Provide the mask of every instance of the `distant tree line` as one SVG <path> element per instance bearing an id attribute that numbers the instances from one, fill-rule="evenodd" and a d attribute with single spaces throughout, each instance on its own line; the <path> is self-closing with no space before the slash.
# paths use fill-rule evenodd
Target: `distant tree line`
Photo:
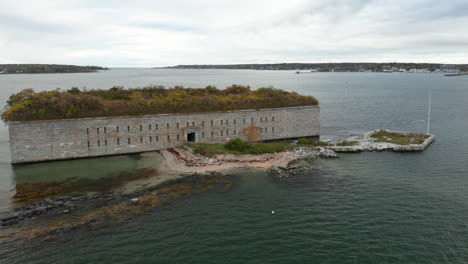
<path id="1" fill-rule="evenodd" d="M 99 70 L 108 70 L 108 68 L 101 67 L 97 66 L 85 66 L 67 65 L 45 64 L 0 64 L 0 73 L 5 74 L 9 74 L 32 73 L 70 73 L 91 72 L 95 72 Z"/>
<path id="2" fill-rule="evenodd" d="M 318 71 L 326 72 L 331 71 L 349 71 L 353 72 L 366 71 L 382 71 L 383 68 L 388 66 L 406 70 L 415 69 L 426 69 L 433 70 L 438 69 L 445 64 L 429 63 L 399 63 L 395 62 L 391 63 L 371 63 L 362 62 L 358 63 L 287 63 L 265 64 L 242 64 L 220 65 L 179 65 L 166 68 L 191 69 L 242 69 L 265 70 L 310 70 L 315 69 Z M 463 71 L 468 71 L 468 64 L 453 64 L 454 67 L 458 67 Z"/>
<path id="3" fill-rule="evenodd" d="M 294 92 L 289 92 L 269 87 L 251 90 L 249 86 L 233 85 L 223 90 L 210 86 L 194 89 L 177 86 L 173 88 L 166 88 L 162 86 L 151 86 L 142 88 L 126 89 L 122 87 L 114 87 L 108 90 L 81 90 L 76 87 L 64 91 L 59 89 L 51 91 L 36 92 L 32 89 L 25 89 L 18 93 L 11 95 L 2 114 L 2 119 L 6 121 L 23 121 L 80 118 L 89 117 L 158 114 L 206 112 L 283 107 L 318 105 L 319 103 L 314 97 L 300 95 Z"/>

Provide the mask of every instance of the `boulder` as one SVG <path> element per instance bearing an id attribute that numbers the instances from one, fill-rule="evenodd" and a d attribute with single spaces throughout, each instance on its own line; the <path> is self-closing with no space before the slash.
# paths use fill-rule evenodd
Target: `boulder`
<path id="1" fill-rule="evenodd" d="M 328 149 L 320 147 L 320 148 L 317 149 L 317 156 L 323 158 L 337 158 L 337 156 L 336 152 L 330 149 Z"/>

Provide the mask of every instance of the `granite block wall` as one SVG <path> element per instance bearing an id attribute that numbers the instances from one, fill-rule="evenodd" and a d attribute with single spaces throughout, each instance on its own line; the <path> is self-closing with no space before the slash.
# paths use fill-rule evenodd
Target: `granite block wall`
<path id="1" fill-rule="evenodd" d="M 255 128 L 258 132 L 258 140 L 271 140 L 315 136 L 319 136 L 320 110 L 318 106 L 295 107 L 247 110 L 207 113 L 183 114 L 167 114 L 140 116 L 116 117 L 103 117 L 44 121 L 16 122 L 9 122 L 10 144 L 13 164 L 22 163 L 101 156 L 151 151 L 180 146 L 188 142 L 205 143 L 223 143 L 234 138 L 246 139 L 246 129 Z"/>

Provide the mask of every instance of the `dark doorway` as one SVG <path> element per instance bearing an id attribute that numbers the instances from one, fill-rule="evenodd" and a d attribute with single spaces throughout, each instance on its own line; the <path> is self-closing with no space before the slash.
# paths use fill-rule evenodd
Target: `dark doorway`
<path id="1" fill-rule="evenodd" d="M 195 132 L 191 132 L 193 133 L 187 133 L 187 142 L 195 142 L 195 138 L 196 138 L 195 136 Z"/>

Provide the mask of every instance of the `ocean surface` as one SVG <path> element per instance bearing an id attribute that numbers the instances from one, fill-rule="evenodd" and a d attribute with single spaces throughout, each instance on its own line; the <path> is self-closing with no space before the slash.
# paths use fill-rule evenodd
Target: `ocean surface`
<path id="1" fill-rule="evenodd" d="M 446 78 L 439 74 L 377 73 L 323 73 L 295 74 L 291 71 L 138 69 L 119 68 L 97 73 L 0 75 L 0 102 L 4 103 L 11 94 L 25 88 L 40 90 L 77 87 L 109 89 L 113 86 L 136 87 L 150 85 L 197 87 L 212 85 L 222 88 L 232 84 L 244 84 L 256 88 L 270 86 L 317 97 L 321 105 L 321 139 L 342 139 L 375 129 L 385 129 L 419 132 L 426 132 L 430 88 L 432 93 L 430 132 L 436 135 L 436 141 L 423 153 L 398 153 L 386 152 L 342 154 L 339 159 L 313 161 L 311 173 L 285 181 L 276 181 L 260 170 L 243 170 L 234 172 L 233 186 L 228 192 L 208 191 L 178 199 L 125 223 L 94 231 L 79 231 L 58 235 L 52 240 L 20 245 L 0 242 L 0 263 L 468 263 L 468 76 Z M 156 162 L 144 154 L 54 162 L 12 167 L 10 163 L 7 128 L 3 123 L 0 127 L 0 211 L 15 206 L 13 198 L 19 186 L 38 186 L 46 182 L 91 182 L 112 188 L 112 181 L 137 169 L 157 167 Z"/>

